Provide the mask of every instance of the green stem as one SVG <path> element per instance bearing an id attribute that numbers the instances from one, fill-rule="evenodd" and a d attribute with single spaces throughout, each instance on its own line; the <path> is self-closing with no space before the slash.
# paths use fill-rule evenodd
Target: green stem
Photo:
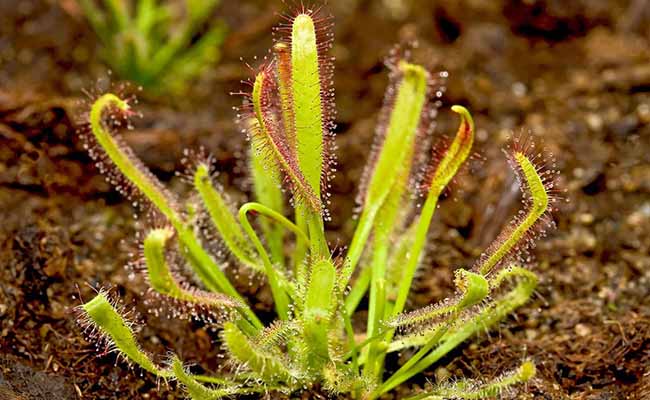
<path id="1" fill-rule="evenodd" d="M 356 228 L 350 245 L 348 250 L 347 257 L 349 260 L 351 273 L 355 269 L 360 259 L 368 239 L 372 230 L 372 228 L 377 209 L 373 207 L 372 209 L 368 208 L 364 208 L 360 217 L 359 222 Z M 367 288 L 367 283 L 361 294 L 361 298 Z M 350 310 L 351 306 L 348 306 L 348 302 L 346 299 L 346 309 Z M 346 280 L 345 278 L 345 282 L 349 281 L 350 277 L 349 275 Z M 354 307 L 350 313 L 353 312 L 356 307 L 356 303 Z M 357 286 L 356 282 L 352 290 Z"/>
<path id="2" fill-rule="evenodd" d="M 306 233 L 298 226 L 278 212 L 260 203 L 254 202 L 250 202 L 243 205 L 240 209 L 245 208 L 247 212 L 250 211 L 260 214 L 274 221 L 295 234 L 297 238 L 308 244 L 309 243 L 309 239 Z"/>
<path id="3" fill-rule="evenodd" d="M 379 397 L 381 394 L 386 392 L 408 379 L 411 375 L 409 370 L 414 366 L 434 347 L 438 344 L 445 333 L 447 333 L 450 327 L 457 318 L 457 315 L 444 325 L 437 328 L 433 337 L 413 356 L 397 371 L 386 381 L 382 385 L 374 394 L 374 397 Z"/>
<path id="4" fill-rule="evenodd" d="M 306 360 L 310 370 L 319 373 L 325 364 L 331 360 L 328 336 L 333 326 L 331 318 L 333 309 L 337 306 L 336 281 L 336 269 L 330 260 L 319 260 L 313 264 L 304 300 L 304 311 L 302 316 L 303 330 L 303 338 L 307 349 Z"/>
<path id="5" fill-rule="evenodd" d="M 264 267 L 275 302 L 276 310 L 281 319 L 286 320 L 289 318 L 289 299 L 286 292 L 280 284 L 278 274 L 273 265 L 267 252 L 255 231 L 248 220 L 247 213 L 251 211 L 263 213 L 266 215 L 270 215 L 298 235 L 303 234 L 297 227 L 283 216 L 272 210 L 258 203 L 246 203 L 239 208 L 239 217 L 240 223 L 245 231 L 253 242 L 263 261 Z"/>
<path id="6" fill-rule="evenodd" d="M 352 358 L 352 365 L 353 371 L 355 375 L 359 373 L 358 352 L 359 349 L 356 345 L 354 334 L 354 329 L 352 325 L 350 317 L 347 314 L 343 316 L 345 325 L 346 334 L 348 337 L 348 344 L 349 350 L 344 359 Z"/>
<path id="7" fill-rule="evenodd" d="M 389 240 L 383 229 L 377 229 L 375 235 L 373 249 L 374 253 L 372 265 L 372 273 L 370 287 L 370 300 L 368 314 L 368 318 L 367 337 L 373 337 L 380 331 L 380 323 L 385 315 L 385 306 L 386 302 L 385 293 L 385 270 L 388 257 L 388 248 Z M 368 349 L 367 361 L 364 367 L 364 374 L 373 380 L 381 374 L 381 366 L 377 363 L 380 351 L 378 342 L 373 342 Z"/>
<path id="8" fill-rule="evenodd" d="M 348 315 L 352 315 L 356 309 L 363 298 L 369 286 L 372 274 L 372 270 L 370 267 L 366 267 L 362 270 L 361 270 L 352 287 L 345 301 L 345 310 Z"/>
<path id="9" fill-rule="evenodd" d="M 429 193 L 419 217 L 415 240 L 411 249 L 407 264 L 404 268 L 403 278 L 398 288 L 397 298 L 392 308 L 392 316 L 397 315 L 404 309 L 414 275 L 421 256 L 424 249 L 430 224 L 436 209 L 440 191 L 432 189 Z"/>
<path id="10" fill-rule="evenodd" d="M 294 273 L 300 286 L 303 286 L 305 282 L 302 278 L 306 278 L 305 261 L 307 250 L 309 246 L 308 242 L 298 237 L 296 241 L 294 250 L 292 256 L 294 268 Z M 305 207 L 298 205 L 295 210 L 295 216 L 296 224 L 303 232 L 308 231 L 307 222 L 304 214 L 306 211 Z"/>
<path id="11" fill-rule="evenodd" d="M 384 331 L 380 331 L 379 333 L 372 337 L 368 337 L 358 344 L 355 344 L 355 348 L 359 351 L 361 350 L 368 345 L 384 336 L 386 332 Z M 352 351 L 349 351 L 345 354 L 344 359 L 346 360 L 352 358 L 354 355 L 350 352 Z M 359 358 L 359 364 L 365 364 L 365 359 L 363 356 L 360 360 Z"/>

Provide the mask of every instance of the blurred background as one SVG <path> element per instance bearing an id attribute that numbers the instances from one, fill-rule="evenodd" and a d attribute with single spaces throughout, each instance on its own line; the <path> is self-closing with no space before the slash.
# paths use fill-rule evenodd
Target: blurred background
<path id="1" fill-rule="evenodd" d="M 492 0 L 328 0 L 324 7 L 334 16 L 337 118 L 338 172 L 332 186 L 332 221 L 327 227 L 331 245 L 346 245 L 353 230 L 356 188 L 368 154 L 388 75 L 382 61 L 395 45 L 415 43 L 413 61 L 450 72 L 435 135 L 453 135 L 457 122 L 448 107 L 464 104 L 475 116 L 477 131 L 477 158 L 455 183 L 440 208 L 431 230 L 428 256 L 412 297 L 412 306 L 427 304 L 451 294 L 454 268 L 469 265 L 521 205 L 517 184 L 500 151 L 515 132 L 529 135 L 555 157 L 565 199 L 554 216 L 557 227 L 530 255 L 531 266 L 542 278 L 537 297 L 496 330 L 462 346 L 411 386 L 458 377 L 493 377 L 530 356 L 538 366 L 539 376 L 527 389 L 529 398 L 564 399 L 650 399 L 650 16 L 650 0 Z M 97 358 L 95 349 L 82 338 L 70 309 L 92 293 L 91 287 L 110 282 L 144 320 L 139 337 L 145 348 L 160 355 L 172 348 L 199 368 L 216 370 L 217 335 L 198 323 L 176 322 L 149 315 L 138 300 L 143 287 L 124 267 L 137 247 L 132 208 L 100 176 L 75 133 L 94 94 L 116 89 L 138 93 L 140 117 L 123 137 L 153 172 L 180 194 L 188 190 L 174 172 L 181 169 L 182 149 L 203 146 L 215 156 L 220 179 L 236 202 L 244 201 L 249 189 L 245 173 L 246 139 L 233 121 L 242 96 L 235 96 L 273 43 L 272 28 L 291 12 L 293 1 L 214 0 L 112 2 L 126 8 L 111 8 L 102 0 L 0 0 L 0 398 L 176 398 L 178 391 L 132 372 L 112 356 Z M 249 284 L 244 276 L 238 286 L 258 300 L 257 309 L 270 310 L 268 291 L 260 281 Z"/>

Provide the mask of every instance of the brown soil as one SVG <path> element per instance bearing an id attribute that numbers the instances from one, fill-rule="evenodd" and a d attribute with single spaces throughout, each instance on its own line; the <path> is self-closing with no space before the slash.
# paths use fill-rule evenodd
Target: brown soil
<path id="1" fill-rule="evenodd" d="M 331 0 L 329 7 L 336 18 L 336 35 L 339 173 L 333 184 L 331 243 L 346 243 L 351 233 L 355 189 L 367 154 L 387 78 L 381 62 L 393 44 L 419 38 L 416 60 L 444 66 L 451 73 L 444 104 L 464 103 L 476 117 L 479 151 L 485 160 L 463 175 L 442 205 L 432 228 L 428 257 L 412 299 L 415 307 L 449 295 L 454 268 L 471 263 L 519 206 L 518 196 L 511 194 L 514 182 L 500 151 L 512 131 L 528 130 L 556 156 L 566 199 L 554 217 L 558 227 L 533 250 L 534 269 L 542 279 L 535 299 L 496 329 L 462 346 L 410 386 L 449 376 L 494 377 L 530 356 L 540 372 L 519 397 L 554 399 L 650 399 L 650 24 L 650 7 L 646 1 L 477 1 L 455 2 Z M 217 335 L 200 324 L 148 315 L 140 300 L 144 284 L 123 267 L 136 247 L 133 209 L 104 182 L 85 153 L 74 129 L 82 91 L 108 75 L 96 57 L 96 46 L 74 0 L 0 2 L 0 399 L 137 398 L 178 398 L 180 391 L 108 355 L 101 356 L 82 336 L 71 309 L 92 296 L 93 287 L 111 284 L 126 304 L 134 306 L 143 322 L 138 338 L 146 349 L 161 356 L 170 348 L 200 369 L 219 369 Z M 170 102 L 146 101 L 139 109 L 146 115 L 126 138 L 148 165 L 176 190 L 183 186 L 172 172 L 180 168 L 181 148 L 203 145 L 215 155 L 223 183 L 235 193 L 246 186 L 239 158 L 247 143 L 232 122 L 237 98 L 228 95 L 248 73 L 238 58 L 265 54 L 280 1 L 231 1 L 219 11 L 233 27 L 222 62 L 185 98 Z M 268 310 L 268 291 L 242 279 L 239 284 L 263 310 Z M 437 132 L 452 133 L 457 120 L 443 108 Z"/>

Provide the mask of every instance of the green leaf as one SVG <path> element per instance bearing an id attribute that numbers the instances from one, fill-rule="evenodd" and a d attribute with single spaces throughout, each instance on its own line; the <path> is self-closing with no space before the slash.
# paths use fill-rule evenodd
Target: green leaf
<path id="1" fill-rule="evenodd" d="M 296 203 L 307 206 L 314 213 L 320 215 L 322 208 L 320 199 L 304 175 L 292 151 L 285 135 L 280 129 L 273 105 L 272 96 L 277 88 L 277 84 L 268 70 L 262 70 L 256 77 L 253 88 L 252 97 L 254 110 L 258 123 L 251 126 L 251 135 L 255 141 L 254 146 L 260 153 L 260 157 L 266 157 L 267 169 L 282 170 L 286 175 L 291 185 L 292 192 Z"/>
<path id="2" fill-rule="evenodd" d="M 312 190 L 318 197 L 321 193 L 320 185 L 323 167 L 324 141 L 324 119 L 322 114 L 320 68 L 315 28 L 313 19 L 308 14 L 299 14 L 293 21 L 292 27 L 291 44 L 292 80 L 292 96 L 294 105 L 297 152 L 300 168 Z"/>
<path id="3" fill-rule="evenodd" d="M 191 227 L 187 226 L 177 210 L 176 200 L 134 154 L 130 148 L 125 145 L 117 138 L 112 136 L 104 127 L 102 117 L 104 112 L 113 106 L 124 112 L 130 111 L 126 102 L 113 94 L 109 93 L 100 97 L 91 107 L 90 116 L 91 133 L 99 148 L 88 149 L 95 158 L 99 158 L 100 162 L 114 165 L 120 175 L 126 178 L 124 182 L 116 182 L 120 185 L 127 187 L 133 186 L 143 194 L 169 221 L 177 233 L 183 254 L 197 273 L 199 277 L 209 290 L 226 294 L 244 303 L 243 299 L 214 260 L 200 244 Z M 239 309 L 253 325 L 261 328 L 261 322 L 247 306 Z M 96 156 L 99 150 L 106 155 L 106 159 Z"/>
<path id="4" fill-rule="evenodd" d="M 164 91 L 168 87 L 172 93 L 182 93 L 187 87 L 188 82 L 195 77 L 198 77 L 212 65 L 219 61 L 221 54 L 221 46 L 225 39 L 228 32 L 226 25 L 222 22 L 217 22 L 210 30 L 201 36 L 199 40 L 186 50 L 179 53 L 170 63 L 167 69 L 159 72 L 164 75 L 157 78 L 160 83 L 165 86 Z"/>
<path id="5" fill-rule="evenodd" d="M 521 267 L 512 267 L 501 271 L 489 281 L 491 289 L 497 288 L 507 283 L 513 282 L 514 286 L 511 290 L 487 306 L 470 319 L 463 320 L 449 329 L 444 330 L 444 335 L 435 342 L 439 343 L 437 347 L 407 370 L 400 374 L 396 374 L 384 383 L 377 392 L 377 394 L 385 393 L 432 365 L 474 334 L 484 331 L 500 321 L 529 300 L 537 285 L 537 278 L 535 274 Z M 388 352 L 398 351 L 404 347 L 390 345 Z M 424 345 L 428 338 L 423 338 L 420 343 L 409 342 L 408 345 Z"/>
<path id="6" fill-rule="evenodd" d="M 106 7 L 110 14 L 112 20 L 115 25 L 115 29 L 118 31 L 125 31 L 130 24 L 130 18 L 128 10 L 126 4 L 123 0 L 104 0 Z"/>
<path id="7" fill-rule="evenodd" d="M 194 78 L 212 64 L 218 60 L 225 33 L 225 24 L 220 21 L 209 26 L 206 32 L 200 33 L 220 1 L 216 0 L 186 0 L 182 19 L 174 18 L 178 12 L 168 1 L 158 4 L 158 0 L 103 0 L 103 7 L 97 7 L 95 0 L 80 0 L 80 4 L 90 23 L 103 44 L 102 55 L 106 62 L 121 78 L 136 82 L 155 94 L 167 93 L 178 94 L 185 90 L 190 79 Z"/>
<path id="8" fill-rule="evenodd" d="M 218 6 L 221 0 L 185 0 L 188 16 L 188 18 L 192 26 L 196 28 L 206 20 L 210 15 L 216 6 Z"/>
<path id="9" fill-rule="evenodd" d="M 293 18 L 291 34 L 291 98 L 293 102 L 293 111 L 295 134 L 294 144 L 300 169 L 315 196 L 320 199 L 322 194 L 321 182 L 324 176 L 325 148 L 325 140 L 329 133 L 324 114 L 325 109 L 323 100 L 325 83 L 321 81 L 321 72 L 325 67 L 325 60 L 320 58 L 318 46 L 323 44 L 317 41 L 316 28 L 312 16 L 306 13 L 302 13 Z M 296 208 L 298 214 L 304 212 L 311 243 L 311 252 L 313 257 L 326 258 L 330 255 L 324 234 L 324 226 L 322 218 L 322 209 L 310 209 L 302 210 L 300 206 Z"/>
<path id="10" fill-rule="evenodd" d="M 456 325 L 463 325 L 466 321 L 460 317 L 462 312 L 486 299 L 489 293 L 490 287 L 488 282 L 482 275 L 461 269 L 456 272 L 456 284 L 459 294 L 454 298 L 444 300 L 436 304 L 408 313 L 399 315 L 387 324 L 391 327 L 405 327 L 411 331 L 407 336 L 400 338 L 388 346 L 388 351 L 396 346 L 414 346 L 419 345 L 423 347 L 414 355 L 382 385 L 382 388 L 390 388 L 395 386 L 397 382 L 401 382 L 413 375 L 413 369 L 417 368 L 423 358 L 438 345 L 450 328 Z"/>
<path id="11" fill-rule="evenodd" d="M 90 118 L 91 130 L 95 139 L 103 151 L 120 172 L 124 176 L 176 227 L 181 226 L 181 219 L 176 210 L 175 201 L 169 192 L 163 189 L 162 185 L 134 154 L 131 150 L 118 139 L 112 136 L 109 131 L 105 129 L 103 122 L 103 113 L 111 107 L 115 107 L 123 112 L 127 112 L 131 109 L 126 102 L 113 94 L 109 93 L 103 95 L 94 102 L 90 111 Z"/>
<path id="12" fill-rule="evenodd" d="M 129 325 L 112 304 L 105 292 L 100 292 L 96 297 L 81 306 L 81 308 L 87 317 L 88 322 L 97 328 L 109 341 L 114 348 L 130 360 L 138 365 L 142 368 L 160 377 L 171 377 L 169 372 L 155 365 L 148 355 L 143 351 L 137 343 Z"/>
<path id="13" fill-rule="evenodd" d="M 382 112 L 390 112 L 377 159 L 372 168 L 372 173 L 365 192 L 363 204 L 363 210 L 348 253 L 349 259 L 354 269 L 361 255 L 375 221 L 377 215 L 384 205 L 389 194 L 394 190 L 400 192 L 392 199 L 389 214 L 397 211 L 399 201 L 411 168 L 414 143 L 420 123 L 423 110 L 427 100 L 427 82 L 429 75 L 423 67 L 405 62 L 400 62 L 398 68 L 398 79 L 395 85 L 394 101 L 387 101 L 393 108 L 387 108 Z M 389 220 L 385 226 L 392 226 Z"/>
<path id="14" fill-rule="evenodd" d="M 511 164 L 515 170 L 521 177 L 520 181 L 528 199 L 527 204 L 528 207 L 523 218 L 519 216 L 515 217 L 511 224 L 514 228 L 509 227 L 503 230 L 496 240 L 487 250 L 477 263 L 474 268 L 484 275 L 486 275 L 498 264 L 502 261 L 507 254 L 517 246 L 536 223 L 548 210 L 549 200 L 545 185 L 536 168 L 527 155 L 522 152 L 514 152 L 510 157 Z"/>
<path id="15" fill-rule="evenodd" d="M 293 93 L 292 63 L 291 50 L 287 44 L 282 42 L 277 42 L 273 48 L 276 65 L 276 74 L 277 78 L 282 121 L 284 134 L 287 139 L 291 150 L 295 153 L 297 152 L 296 126 Z"/>
<path id="16" fill-rule="evenodd" d="M 138 0 L 136 8 L 136 19 L 135 17 L 136 30 L 145 37 L 149 37 L 150 30 L 151 30 L 155 22 L 156 14 L 156 0 Z"/>
<path id="17" fill-rule="evenodd" d="M 194 176 L 194 186 L 201 198 L 210 216 L 213 223 L 230 252 L 241 262 L 245 265 L 253 269 L 258 271 L 262 270 L 261 266 L 254 249 L 245 235 L 242 228 L 219 191 L 213 187 L 208 168 L 205 164 L 200 164 L 196 170 Z"/>
<path id="18" fill-rule="evenodd" d="M 446 299 L 438 304 L 434 304 L 424 308 L 407 313 L 400 314 L 387 323 L 390 328 L 405 327 L 412 327 L 415 334 L 418 334 L 418 326 L 423 326 L 430 321 L 434 321 L 444 316 L 457 314 L 468 308 L 481 302 L 489 295 L 489 283 L 482 275 L 469 271 L 461 269 L 456 271 L 456 286 L 459 293 L 456 298 Z"/>

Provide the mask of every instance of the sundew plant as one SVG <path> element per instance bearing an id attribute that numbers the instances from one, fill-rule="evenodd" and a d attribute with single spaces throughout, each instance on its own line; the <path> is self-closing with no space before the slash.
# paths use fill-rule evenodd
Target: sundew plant
<path id="1" fill-rule="evenodd" d="M 504 152 L 519 181 L 524 200 L 522 209 L 472 266 L 455 270 L 455 293 L 443 301 L 415 310 L 407 310 L 409 292 L 427 246 L 427 235 L 439 198 L 473 150 L 474 121 L 463 106 L 450 107 L 461 119 L 455 137 L 429 151 L 422 149 L 430 136 L 446 73 L 433 73 L 397 50 L 388 58 L 389 82 L 370 158 L 359 191 L 360 213 L 351 243 L 335 257 L 323 233 L 326 220 L 339 217 L 327 213 L 329 183 L 334 172 L 334 105 L 332 60 L 327 54 L 332 44 L 331 19 L 321 12 L 302 8 L 278 27 L 271 57 L 251 81 L 238 117 L 250 142 L 249 167 L 255 201 L 242 204 L 236 212 L 221 188 L 214 183 L 209 161 L 188 155 L 193 166 L 187 174 L 196 195 L 184 202 L 165 188 L 111 129 L 112 123 L 133 112 L 128 102 L 109 92 L 96 99 L 89 112 L 89 128 L 83 133 L 89 152 L 111 183 L 149 216 L 152 228 L 143 234 L 142 257 L 151 295 L 163 300 L 174 316 L 198 318 L 210 326 L 218 326 L 231 373 L 195 375 L 172 353 L 163 364 L 141 349 L 132 330 L 136 323 L 125 316 L 119 303 L 104 290 L 77 310 L 88 335 L 103 339 L 110 349 L 162 380 L 177 380 L 193 399 L 215 399 L 224 396 L 275 391 L 287 393 L 318 388 L 332 395 L 344 394 L 353 398 L 376 399 L 421 373 L 469 338 L 494 326 L 529 299 L 538 282 L 535 274 L 517 263 L 521 255 L 552 222 L 548 216 L 552 207 L 554 170 L 545 168 L 543 158 L 530 143 L 515 140 Z M 535 376 L 534 362 L 524 359 L 520 366 L 491 381 L 464 379 L 441 383 L 413 395 L 413 399 L 476 398 L 493 397 L 518 388 Z M 239 293 L 224 270 L 225 261 L 212 252 L 216 239 L 229 251 L 229 259 L 263 277 L 273 296 L 276 318 L 269 322 L 253 313 L 249 300 Z M 364 297 L 368 300 L 367 323 L 360 328 L 350 321 Z M 404 364 L 385 363 L 388 355 L 407 350 L 412 355 Z M 218 238 L 205 234 L 207 220 Z"/>

